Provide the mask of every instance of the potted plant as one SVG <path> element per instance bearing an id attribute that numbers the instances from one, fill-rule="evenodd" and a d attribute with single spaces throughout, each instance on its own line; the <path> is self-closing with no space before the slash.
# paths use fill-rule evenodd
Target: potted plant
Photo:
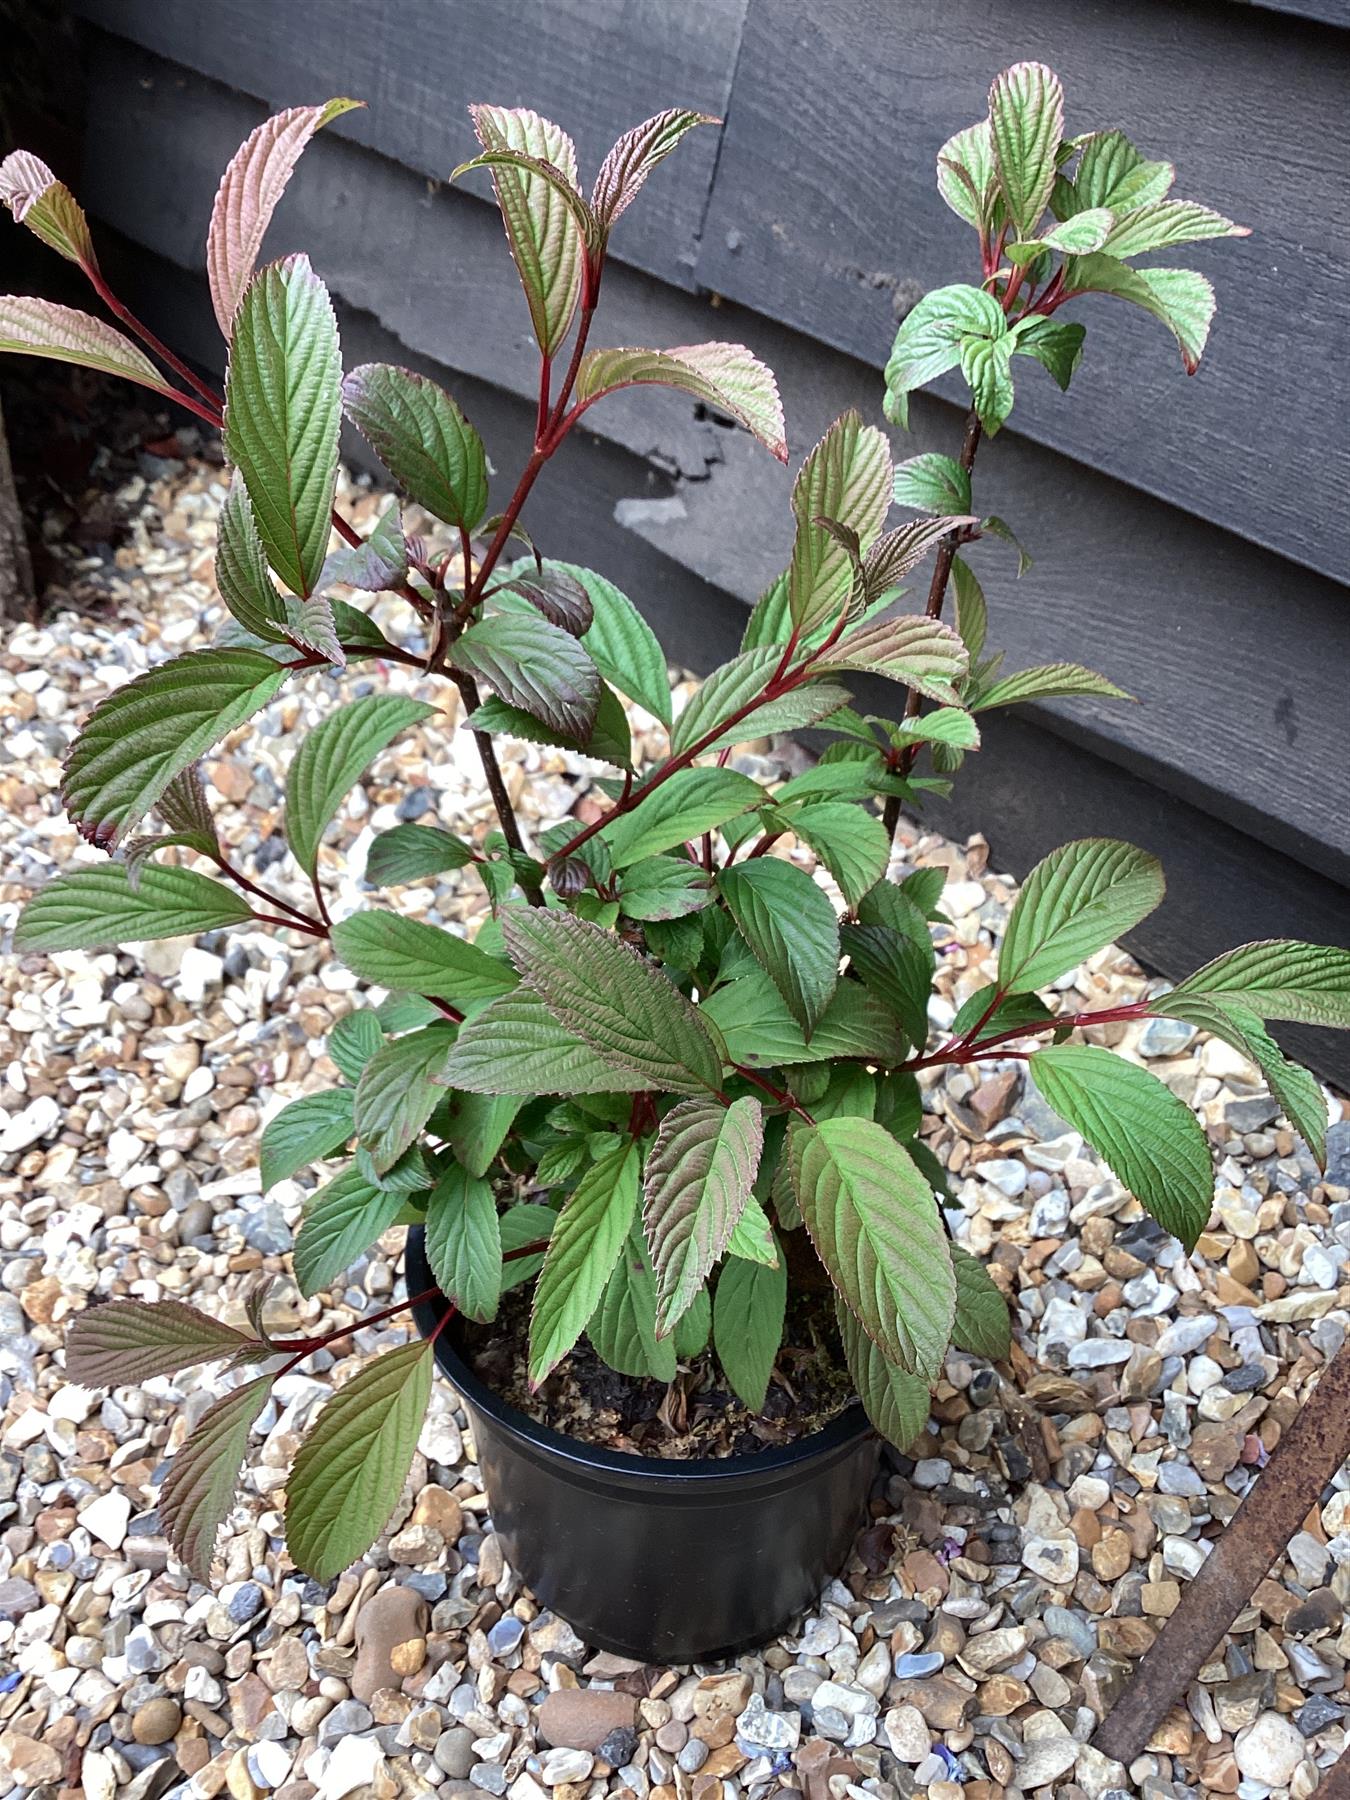
<path id="1" fill-rule="evenodd" d="M 703 117 L 671 110 L 620 138 L 585 198 L 567 135 L 524 109 L 473 108 L 481 153 L 455 172 L 490 171 L 540 353 L 535 447 L 508 500 L 492 515 L 485 445 L 450 396 L 424 377 L 386 364 L 346 372 L 326 291 L 303 255 L 255 268 L 267 220 L 306 141 L 352 102 L 294 108 L 259 126 L 224 173 L 207 240 L 207 273 L 229 356 L 224 400 L 131 315 L 106 284 L 75 198 L 36 158 L 17 152 L 0 169 L 0 192 L 16 216 L 81 268 L 126 331 L 41 299 L 0 299 L 0 348 L 73 360 L 138 380 L 221 428 L 232 477 L 221 517 L 216 581 L 233 620 L 215 645 L 155 666 L 97 706 L 69 754 L 62 799 L 83 835 L 113 860 L 72 869 L 27 904 L 14 943 L 28 952 L 120 943 L 259 922 L 316 939 L 388 999 L 342 1018 L 328 1044 L 344 1085 L 294 1101 L 263 1132 L 263 1183 L 322 1168 L 294 1249 L 300 1292 L 318 1297 L 391 1226 L 407 1225 L 408 1298 L 367 1319 L 299 1339 L 269 1332 L 264 1292 L 247 1295 L 248 1332 L 176 1302 L 93 1304 L 71 1327 L 67 1371 L 89 1385 L 128 1384 L 217 1358 L 241 1374 L 179 1449 L 160 1494 L 160 1514 L 178 1553 L 201 1578 L 272 1381 L 341 1335 L 411 1308 L 421 1335 L 371 1361 L 322 1407 L 293 1465 L 285 1514 L 289 1553 L 313 1577 L 330 1580 L 371 1545 L 399 1503 L 437 1360 L 466 1398 L 498 1532 L 535 1591 L 599 1646 L 666 1662 L 729 1651 L 773 1634 L 848 1552 L 881 1436 L 903 1448 L 920 1434 L 948 1344 L 996 1359 L 1010 1330 L 1000 1288 L 945 1232 L 943 1171 L 922 1139 L 921 1070 L 1021 1058 L 1044 1095 L 1166 1229 L 1193 1246 L 1212 1206 L 1211 1156 L 1196 1116 L 1154 1076 L 1077 1033 L 1161 1013 L 1216 1032 L 1259 1064 L 1290 1120 L 1321 1155 L 1327 1118 L 1319 1086 L 1265 1032 L 1269 1018 L 1350 1026 L 1350 952 L 1284 941 L 1241 946 L 1155 999 L 1092 1013 L 1059 1010 L 1045 990 L 1159 904 L 1164 877 L 1151 855 L 1103 837 L 1065 845 L 1033 870 L 1009 919 L 994 981 L 936 1035 L 928 1027 L 941 871 L 890 876 L 897 809 L 943 785 L 979 740 L 979 714 L 1020 700 L 1121 690 L 1070 662 L 1004 675 L 986 645 L 986 605 L 962 547 L 1006 525 L 972 511 L 971 464 L 1013 407 L 1015 358 L 1036 359 L 1067 388 L 1085 333 L 1062 309 L 1083 292 L 1114 293 L 1158 315 L 1196 368 L 1215 303 L 1202 275 L 1133 262 L 1158 247 L 1242 231 L 1215 211 L 1169 197 L 1174 173 L 1112 130 L 1065 138 L 1061 87 L 1050 69 L 1024 62 L 997 76 L 987 118 L 950 139 L 937 158 L 941 193 L 979 237 L 980 280 L 930 292 L 901 323 L 887 369 L 887 413 L 903 427 L 908 393 L 958 367 L 972 398 L 960 454 L 893 463 L 885 434 L 847 413 L 808 455 L 793 485 L 791 563 L 753 608 L 742 648 L 674 715 L 664 657 L 642 615 L 597 572 L 544 559 L 521 523 L 533 482 L 588 408 L 626 385 L 671 386 L 734 418 L 786 462 L 784 423 L 772 374 L 743 347 L 589 348 L 611 230 L 655 167 Z M 298 746 L 287 786 L 286 838 L 308 896 L 282 896 L 233 866 L 217 835 L 196 759 L 308 670 L 400 663 L 463 696 L 500 827 L 480 844 L 411 823 L 378 838 L 369 857 L 370 904 L 333 920 L 319 863 L 323 832 L 370 760 L 430 708 L 405 692 L 351 698 Z M 581 750 L 607 766 L 604 810 L 523 840 L 494 754 L 498 733 Z M 364 542 L 332 508 L 344 411 L 407 494 L 450 532 L 437 550 L 406 536 L 395 505 Z M 698 1415 L 677 1460 L 616 1447 L 597 1392 L 649 1403 L 682 1373 L 678 1402 Z M 399 912 L 399 884 L 461 867 L 487 884 L 494 915 L 473 941 Z M 830 738 L 817 766 L 766 783 L 734 764 L 737 743 L 810 727 Z M 641 704 L 670 734 L 667 754 L 638 767 L 620 693 Z M 336 589 L 401 596 L 410 629 L 396 642 Z M 855 709 L 850 684 L 877 675 L 906 694 L 897 720 Z M 899 584 L 931 560 L 926 606 L 906 606 Z M 886 529 L 894 503 L 921 516 Z"/>

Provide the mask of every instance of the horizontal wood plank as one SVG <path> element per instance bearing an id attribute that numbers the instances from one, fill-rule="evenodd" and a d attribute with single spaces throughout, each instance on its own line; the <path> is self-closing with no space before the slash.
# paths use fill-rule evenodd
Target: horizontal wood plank
<path id="1" fill-rule="evenodd" d="M 987 448 L 977 468 L 977 504 L 1010 519 L 1037 560 L 1019 583 L 1013 553 L 993 539 L 973 549 L 1010 668 L 1066 658 L 1088 662 L 1139 697 L 1138 706 L 1082 700 L 1037 710 L 1047 729 L 1073 736 L 1086 753 L 1116 761 L 1328 876 L 1350 881 L 1350 710 L 1344 702 L 1344 672 L 1350 665 L 1350 612 L 1343 589 L 1026 440 L 1004 435 Z M 428 197 L 407 171 L 337 139 L 312 146 L 279 215 L 276 250 L 305 246 L 339 296 L 376 316 L 409 349 L 522 399 L 533 395 L 535 376 L 523 306 L 499 236 L 482 210 L 451 194 Z M 639 456 L 619 517 L 626 532 L 726 595 L 748 604 L 784 563 L 790 539 L 789 476 L 744 434 L 718 425 L 675 394 L 626 393 L 587 414 L 590 435 Z M 85 198 L 110 222 L 186 268 L 200 267 L 201 219 L 209 200 L 218 144 L 236 132 L 239 97 L 112 46 L 95 67 Z M 880 418 L 877 373 L 738 308 L 713 309 L 619 267 L 606 287 L 598 341 L 686 342 L 709 336 L 744 338 L 780 375 L 795 462 L 845 405 Z M 960 420 L 941 400 L 916 398 L 913 435 L 896 452 L 954 447 Z M 576 453 L 565 447 L 555 480 L 568 484 Z M 426 278 L 409 283 L 405 270 L 416 256 Z"/>
<path id="2" fill-rule="evenodd" d="M 347 115 L 329 129 L 374 148 L 439 183 L 478 148 L 465 107 L 474 101 L 530 106 L 572 132 L 586 183 L 619 133 L 669 105 L 687 106 L 721 117 L 726 111 L 746 0 L 566 0 L 400 0 L 397 8 L 373 9 L 363 0 L 211 0 L 210 6 L 165 0 L 74 0 L 71 11 L 99 27 L 257 98 L 270 110 L 345 93 L 367 101 L 367 110 Z M 681 287 L 692 287 L 696 240 L 717 154 L 717 131 L 696 131 L 649 183 L 641 207 L 631 208 L 615 232 L 614 255 Z M 491 195 L 490 179 L 483 173 L 465 179 L 479 196 Z M 256 107 L 249 126 L 265 114 Z"/>
<path id="3" fill-rule="evenodd" d="M 1171 338 L 1157 321 L 1118 301 L 1082 305 L 1089 330 L 1084 364 L 1066 398 L 1039 369 L 1020 377 L 1012 428 L 1321 571 L 1343 576 L 1350 563 L 1350 450 L 1330 359 L 1350 320 L 1350 107 L 1350 34 L 1244 6 L 1140 0 L 1129 6 L 1083 6 L 1079 0 L 1022 0 L 1013 13 L 978 0 L 911 0 L 900 16 L 887 0 L 846 0 L 818 9 L 787 0 L 752 0 L 698 270 L 707 285 L 873 364 L 884 362 L 897 320 L 926 288 L 978 276 L 973 233 L 944 206 L 934 188 L 934 155 L 950 132 L 984 115 L 989 77 L 1017 57 L 1045 58 L 1065 79 L 1071 131 L 1123 123 L 1144 149 L 1176 161 L 1179 194 L 1199 198 L 1254 228 L 1252 239 L 1189 247 L 1148 260 L 1194 263 L 1215 278 L 1221 307 L 1199 376 L 1187 382 Z"/>

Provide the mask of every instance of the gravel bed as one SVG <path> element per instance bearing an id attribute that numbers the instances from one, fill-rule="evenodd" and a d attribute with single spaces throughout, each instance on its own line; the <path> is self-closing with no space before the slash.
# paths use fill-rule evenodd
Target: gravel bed
<path id="1" fill-rule="evenodd" d="M 1325 1181 L 1231 1049 L 1168 1021 L 1101 1031 L 1200 1111 L 1221 1168 L 1212 1224 L 1189 1258 L 1153 1224 L 1009 1064 L 926 1077 L 927 1130 L 963 1204 L 950 1215 L 959 1240 L 985 1258 L 1014 1305 L 1016 1347 L 999 1370 L 953 1352 L 918 1456 L 887 1461 L 851 1564 L 786 1636 L 730 1667 L 664 1669 L 593 1653 L 522 1588 L 492 1530 L 466 1421 L 439 1380 L 403 1505 L 377 1547 L 329 1590 L 295 1573 L 281 1550 L 280 1490 L 300 1426 L 368 1350 L 402 1341 L 402 1329 L 376 1328 L 283 1380 L 255 1430 L 252 1464 L 222 1540 L 217 1589 L 200 1588 L 169 1555 L 154 1503 L 168 1457 L 222 1385 L 218 1367 L 103 1397 L 65 1382 L 62 1327 L 93 1295 L 184 1296 L 242 1324 L 241 1294 L 266 1276 L 278 1322 L 303 1330 L 381 1306 L 399 1289 L 398 1234 L 391 1234 L 330 1296 L 301 1300 L 287 1262 L 306 1184 L 258 1193 L 257 1131 L 283 1103 L 335 1079 L 325 1040 L 356 984 L 322 949 L 255 932 L 114 952 L 5 960 L 0 974 L 0 1794 L 39 1788 L 63 1800 L 377 1796 L 757 1800 L 791 1787 L 816 1800 L 998 1800 L 998 1796 L 1307 1796 L 1345 1744 L 1350 1475 L 1323 1497 L 1195 1687 L 1128 1772 L 1084 1746 L 1345 1334 L 1350 1309 L 1350 1107 L 1333 1097 L 1332 1167 Z M 12 631 L 0 659 L 0 828 L 6 838 L 0 926 L 9 929 L 21 897 L 60 863 L 94 860 L 57 809 L 60 758 L 80 719 L 113 683 L 209 637 L 222 616 L 210 573 L 221 471 L 199 460 L 145 456 L 115 499 L 131 526 L 120 547 L 65 556 L 65 609 Z M 372 832 L 417 817 L 482 834 L 492 822 L 469 737 L 448 714 L 402 739 L 346 805 L 338 912 L 359 904 Z M 209 759 L 224 835 L 264 880 L 299 901 L 278 833 L 293 730 L 337 685 L 317 675 Z M 938 1026 L 987 978 L 1014 885 L 988 867 L 987 846 L 907 832 L 902 859 L 950 869 Z M 588 764 L 559 752 L 511 746 L 506 777 L 529 828 L 583 807 Z M 459 874 L 403 892 L 420 917 L 469 929 L 486 908 L 481 886 Z M 1136 999 L 1149 984 L 1125 954 L 1109 949 L 1062 986 L 1089 1005 Z M 370 520 L 382 496 L 355 488 L 351 508 Z"/>

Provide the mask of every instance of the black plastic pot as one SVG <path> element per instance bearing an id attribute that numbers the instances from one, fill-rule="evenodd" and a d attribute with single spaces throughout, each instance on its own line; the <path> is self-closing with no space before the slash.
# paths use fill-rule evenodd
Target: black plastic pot
<path id="1" fill-rule="evenodd" d="M 648 1662 L 681 1663 L 731 1656 L 776 1636 L 843 1565 L 863 1517 L 880 1445 L 856 1401 L 824 1429 L 788 1447 L 745 1457 L 678 1462 L 605 1451 L 541 1426 L 491 1392 L 457 1352 L 452 1325 L 435 1340 L 436 1360 L 468 1407 L 493 1522 L 509 1560 L 542 1604 L 560 1614 L 590 1645 Z M 408 1232 L 406 1264 L 411 1293 L 433 1286 L 420 1227 Z M 412 1308 L 418 1329 L 428 1337 L 443 1317 L 446 1303 L 439 1295 Z"/>

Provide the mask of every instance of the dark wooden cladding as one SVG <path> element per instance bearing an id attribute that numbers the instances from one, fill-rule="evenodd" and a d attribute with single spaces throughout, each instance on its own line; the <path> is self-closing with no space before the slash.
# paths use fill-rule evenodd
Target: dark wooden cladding
<path id="1" fill-rule="evenodd" d="M 860 0 L 814 9 L 790 0 L 751 0 L 700 264 L 705 284 L 869 362 L 884 361 L 897 316 L 922 290 L 974 273 L 972 232 L 943 205 L 932 179 L 936 152 L 950 131 L 983 115 L 989 75 L 1014 56 L 1045 58 L 1065 79 L 1071 130 L 1125 121 L 1134 140 L 1177 163 L 1177 194 L 1202 200 L 1253 229 L 1253 236 L 1153 255 L 1151 262 L 1185 261 L 1209 273 L 1220 290 L 1219 312 L 1201 374 L 1187 382 L 1174 343 L 1158 321 L 1118 301 L 1085 303 L 1086 357 L 1067 401 L 1049 379 L 1019 377 L 1015 429 L 1293 559 L 1342 578 L 1350 560 L 1350 457 L 1330 349 L 1344 333 L 1350 277 L 1350 107 L 1350 36 L 1229 2 L 1084 7 L 1079 0 L 1022 0 L 1014 10 L 974 0 L 907 0 L 900 29 L 892 0 Z"/>
<path id="2" fill-rule="evenodd" d="M 723 117 L 727 107 L 746 0 L 509 0 L 388 0 L 379 8 L 360 0 L 77 0 L 70 10 L 107 31 L 279 108 L 345 94 L 367 101 L 367 110 L 347 115 L 331 128 L 440 183 L 477 148 L 465 108 L 473 101 L 529 106 L 571 130 L 586 183 L 619 133 L 671 104 Z M 717 132 L 696 132 L 625 224 L 617 254 L 678 287 L 693 287 L 696 242 L 717 156 Z M 465 178 L 479 194 L 491 194 L 490 178 L 485 174 Z"/>
<path id="3" fill-rule="evenodd" d="M 1112 307 L 1068 398 L 1028 362 L 1012 428 L 981 450 L 976 504 L 1011 519 L 1037 560 L 1019 583 L 1012 552 L 992 539 L 973 549 L 1009 669 L 1071 656 L 1098 668 L 1139 697 L 1133 706 L 1084 699 L 995 715 L 934 825 L 958 834 L 984 830 L 998 864 L 1018 874 L 1064 838 L 1107 831 L 1149 845 L 1169 866 L 1169 901 L 1131 945 L 1152 966 L 1174 977 L 1231 942 L 1267 934 L 1350 942 L 1350 612 L 1344 580 L 1346 454 L 1334 347 L 1346 338 L 1346 124 L 1338 93 L 1350 43 L 1323 6 L 1162 5 L 1085 9 L 1065 0 L 1024 0 L 1014 31 L 975 0 L 909 0 L 902 34 L 878 0 L 807 9 L 779 0 L 702 0 L 691 12 L 644 4 L 528 5 L 491 41 L 485 0 L 408 0 L 353 52 L 338 46 L 348 9 L 229 0 L 212 12 L 126 0 L 85 0 L 90 105 L 82 195 L 102 224 L 120 230 L 173 298 L 152 322 L 207 362 L 222 355 L 200 282 L 205 222 L 221 167 L 267 107 L 351 88 L 374 103 L 311 147 L 279 212 L 268 250 L 309 249 L 338 300 L 348 362 L 374 355 L 429 368 L 453 387 L 504 469 L 525 454 L 535 379 L 526 311 L 493 209 L 477 194 L 427 182 L 473 148 L 461 101 L 477 94 L 534 104 L 582 130 L 584 164 L 631 120 L 675 97 L 729 115 L 724 137 L 696 134 L 620 224 L 599 327 L 601 343 L 743 339 L 779 374 L 794 466 L 834 415 L 850 404 L 879 421 L 883 361 L 898 309 L 960 271 L 970 237 L 929 190 L 936 141 L 982 111 L 987 74 L 1015 55 L 1048 52 L 1067 78 L 1075 122 L 1128 119 L 1141 142 L 1176 152 L 1179 187 L 1259 227 L 1256 238 L 1195 253 L 1221 280 L 1221 317 L 1200 375 L 1187 383 L 1161 325 Z M 641 391 L 596 407 L 531 498 L 527 522 L 546 550 L 601 566 L 649 612 L 675 658 L 702 669 L 734 650 L 745 609 L 787 558 L 790 476 L 747 437 L 676 395 Z M 894 434 L 896 456 L 956 446 L 961 416 L 941 390 L 914 398 L 912 435 Z M 403 22 L 426 14 L 436 53 L 465 26 L 454 69 L 408 57 Z M 1350 1081 L 1350 1046 L 1325 1034 L 1290 1032 L 1290 1044 Z M 581 15 L 605 20 L 588 61 Z"/>

